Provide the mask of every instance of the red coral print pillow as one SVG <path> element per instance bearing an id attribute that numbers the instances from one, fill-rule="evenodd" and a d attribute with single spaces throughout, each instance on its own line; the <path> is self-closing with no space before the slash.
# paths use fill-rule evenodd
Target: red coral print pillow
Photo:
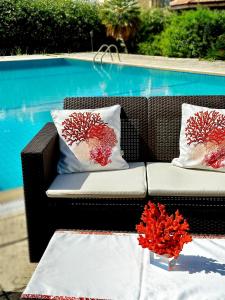
<path id="1" fill-rule="evenodd" d="M 213 109 L 186 104 L 182 104 L 182 121 L 180 139 L 180 157 L 173 159 L 172 164 L 180 167 L 205 169 L 225 172 L 225 110 L 221 109 Z"/>
<path id="2" fill-rule="evenodd" d="M 105 124 L 100 116 L 100 113 L 94 113 L 90 112 L 78 113 L 74 112 L 67 118 L 62 122 L 63 129 L 62 130 L 62 136 L 68 143 L 71 147 L 75 142 L 76 144 L 75 153 L 82 152 L 83 148 L 87 146 L 90 150 L 88 155 L 87 160 L 92 160 L 102 166 L 104 166 L 112 162 L 110 159 L 112 152 L 112 148 L 118 143 L 114 129 L 109 127 L 106 122 Z"/>
<path id="3" fill-rule="evenodd" d="M 92 110 L 88 110 L 70 111 L 72 110 L 53 111 L 52 116 L 58 131 L 61 139 L 60 143 L 61 157 L 58 166 L 58 173 L 67 173 L 81 171 L 95 171 L 105 169 L 123 169 L 128 167 L 128 165 L 121 156 L 120 151 L 120 105 L 114 105 L 116 106 Z"/>

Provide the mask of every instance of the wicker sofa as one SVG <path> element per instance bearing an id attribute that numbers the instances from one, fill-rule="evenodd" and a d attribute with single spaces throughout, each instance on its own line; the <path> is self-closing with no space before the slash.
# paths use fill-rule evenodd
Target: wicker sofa
<path id="1" fill-rule="evenodd" d="M 64 103 L 64 109 L 75 109 L 92 108 L 108 106 L 118 103 L 122 106 L 121 119 L 121 147 L 124 152 L 124 158 L 129 162 L 152 162 L 149 173 L 152 177 L 148 181 L 148 190 L 143 197 L 124 197 L 86 198 L 72 198 L 53 197 L 49 198 L 46 194 L 47 189 L 57 175 L 56 167 L 59 157 L 58 134 L 53 123 L 46 124 L 43 128 L 32 140 L 22 152 L 22 163 L 27 223 L 29 246 L 30 260 L 35 262 L 39 260 L 51 236 L 56 229 L 63 229 L 118 230 L 135 231 L 135 226 L 138 222 L 143 208 L 147 201 L 161 202 L 167 205 L 167 209 L 171 212 L 178 208 L 183 215 L 188 219 L 192 232 L 204 234 L 206 233 L 225 234 L 225 174 L 219 174 L 224 177 L 224 192 L 216 193 L 210 192 L 209 194 L 196 191 L 196 184 L 193 191 L 182 193 L 182 190 L 176 191 L 176 177 L 173 181 L 174 191 L 163 190 L 165 177 L 170 175 L 170 161 L 175 157 L 179 157 L 179 139 L 181 119 L 181 103 L 187 103 L 215 108 L 225 108 L 225 96 L 165 96 L 163 97 L 107 97 L 65 98 Z M 158 162 L 164 175 L 156 174 L 159 179 L 155 180 L 154 171 Z M 193 182 L 193 173 L 185 174 L 185 181 L 189 177 Z M 182 185 L 179 179 L 177 187 Z M 157 188 L 153 187 L 157 182 L 159 182 Z M 163 172 L 164 165 L 168 172 Z M 195 179 L 198 180 L 198 172 Z"/>

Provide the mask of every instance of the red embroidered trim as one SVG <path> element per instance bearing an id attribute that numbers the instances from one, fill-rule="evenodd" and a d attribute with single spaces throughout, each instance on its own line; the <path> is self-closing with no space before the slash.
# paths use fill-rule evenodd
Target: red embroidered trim
<path id="1" fill-rule="evenodd" d="M 208 234 L 192 234 L 192 237 L 195 238 L 199 238 L 214 239 L 225 239 L 225 235 Z"/>
<path id="2" fill-rule="evenodd" d="M 77 233 L 82 234 L 88 234 L 103 235 L 113 235 L 113 232 L 109 232 L 105 231 L 106 232 L 102 231 L 98 232 L 99 231 L 80 231 Z"/>
<path id="3" fill-rule="evenodd" d="M 128 235 L 133 233 L 130 232 L 120 232 L 114 231 L 116 232 L 108 231 L 100 231 L 84 230 L 80 230 L 64 229 L 57 229 L 56 232 L 69 232 L 71 234 L 86 234 L 93 235 L 91 234 L 96 235 Z M 133 234 L 135 234 L 134 232 Z"/>
<path id="4" fill-rule="evenodd" d="M 58 232 L 68 232 L 72 234 L 91 234 L 102 235 L 100 234 L 107 235 L 125 235 L 136 234 L 138 233 L 124 232 L 120 232 L 114 231 L 116 232 L 108 231 L 99 231 L 83 230 L 79 230 L 63 229 L 59 229 L 55 231 Z M 215 239 L 220 238 L 220 239 L 224 238 L 225 240 L 225 235 L 219 234 L 221 235 L 211 234 L 192 234 L 192 237 L 195 238 L 210 238 Z"/>
<path id="5" fill-rule="evenodd" d="M 115 232 L 107 231 L 99 231 L 83 230 L 75 230 L 67 229 L 69 230 L 62 229 L 58 229 L 60 230 L 56 230 L 56 232 L 68 232 L 72 234 L 89 234 L 104 235 L 113 235 L 114 233 Z"/>
<path id="6" fill-rule="evenodd" d="M 21 298 L 27 299 L 31 299 L 35 298 L 39 299 L 43 299 L 60 300 L 109 300 L 111 299 L 93 298 L 81 297 L 65 296 L 53 296 L 49 295 L 33 294 L 22 294 Z"/>

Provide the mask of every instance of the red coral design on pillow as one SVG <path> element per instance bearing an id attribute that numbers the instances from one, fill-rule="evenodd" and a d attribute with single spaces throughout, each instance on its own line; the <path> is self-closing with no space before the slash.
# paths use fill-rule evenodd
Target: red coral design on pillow
<path id="1" fill-rule="evenodd" d="M 222 114 L 214 110 L 212 111 L 204 111 L 206 112 L 201 111 L 196 113 L 187 120 L 187 125 L 185 129 L 185 133 L 187 140 L 187 144 L 189 145 L 193 143 L 197 144 L 202 143 L 213 142 L 217 144 L 218 144 L 222 143 L 225 139 L 225 115 Z"/>
<path id="2" fill-rule="evenodd" d="M 217 169 L 225 166 L 225 152 L 224 148 L 225 136 L 225 115 L 215 110 L 210 111 L 200 111 L 196 113 L 187 120 L 186 124 L 185 133 L 188 145 L 193 144 L 195 148 L 192 149 L 192 153 L 196 148 L 198 144 L 203 144 L 206 152 L 203 162 L 204 165 Z M 217 149 L 212 151 L 212 148 Z"/>
<path id="3" fill-rule="evenodd" d="M 83 141 L 87 139 L 88 138 L 88 134 L 92 126 L 98 125 L 100 124 L 104 124 L 103 120 L 101 118 L 99 113 L 93 113 L 89 112 L 79 113 L 74 112 L 66 119 L 62 122 L 63 127 L 62 131 L 62 135 L 68 143 L 70 145 L 71 145 L 75 142 L 79 141 Z"/>
<path id="4" fill-rule="evenodd" d="M 111 156 L 112 152 L 111 147 L 100 147 L 102 146 L 95 148 L 90 151 L 90 158 L 94 161 L 101 165 L 101 166 L 105 166 L 110 163 L 111 163 L 111 160 L 108 158 Z"/>
<path id="5" fill-rule="evenodd" d="M 91 127 L 88 133 L 88 138 L 97 138 L 100 142 L 102 145 L 106 146 L 113 147 L 116 145 L 117 141 L 116 135 L 113 129 L 108 126 L 105 124 L 101 124 L 99 125 L 95 125 Z"/>
<path id="6" fill-rule="evenodd" d="M 218 148 L 217 150 L 206 155 L 204 159 L 204 163 L 209 166 L 210 166 L 215 169 L 222 168 L 220 167 L 225 167 L 225 148 Z"/>
<path id="7" fill-rule="evenodd" d="M 94 162 L 100 164 L 101 166 L 105 166 L 111 162 L 110 157 L 112 153 L 112 148 L 118 143 L 117 138 L 114 129 L 109 127 L 101 118 L 99 113 L 90 113 L 92 112 L 78 113 L 74 112 L 66 119 L 62 123 L 63 128 L 62 131 L 62 135 L 67 142 L 71 146 L 75 141 L 78 145 L 81 142 L 85 141 L 91 149 L 89 155 L 90 155 L 89 159 Z"/>

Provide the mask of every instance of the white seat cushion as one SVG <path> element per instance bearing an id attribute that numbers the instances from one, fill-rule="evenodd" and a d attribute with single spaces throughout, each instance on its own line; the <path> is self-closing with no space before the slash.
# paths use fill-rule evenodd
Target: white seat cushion
<path id="1" fill-rule="evenodd" d="M 149 195 L 168 196 L 225 196 L 225 174 L 218 172 L 203 170 L 197 170 L 181 168 L 174 166 L 170 163 L 163 163 L 157 162 L 155 163 L 147 163 L 147 173 L 148 191 Z"/>
<path id="2" fill-rule="evenodd" d="M 94 172 L 87 172 L 67 174 L 58 175 L 54 180 L 50 186 L 46 193 L 48 197 L 73 198 L 144 198 L 147 192 L 146 171 L 145 164 L 141 162 L 136 162 L 134 163 L 129 163 L 129 169 L 121 170 L 108 171 Z"/>

